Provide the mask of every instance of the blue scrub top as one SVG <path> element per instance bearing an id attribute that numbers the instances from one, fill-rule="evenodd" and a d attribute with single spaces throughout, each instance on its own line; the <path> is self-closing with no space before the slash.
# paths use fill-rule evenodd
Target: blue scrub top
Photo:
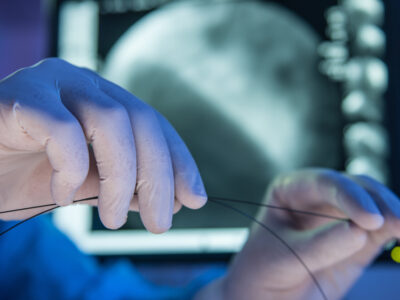
<path id="1" fill-rule="evenodd" d="M 147 299 L 191 299 L 196 292 L 207 283 L 223 275 L 223 270 L 219 269 L 211 270 L 184 288 L 177 288 L 165 286 L 157 286 L 147 281 L 138 273 L 130 262 L 122 260 L 112 265 L 102 266 L 93 258 L 79 251 L 73 243 L 52 224 L 49 216 L 42 216 L 34 219 L 14 229 L 0 237 L 0 299 L 11 299 L 15 300 L 22 299 L 58 300 L 75 299 L 95 300 L 104 299 L 110 300 Z M 16 222 L 0 222 L 0 232 L 11 226 Z"/>

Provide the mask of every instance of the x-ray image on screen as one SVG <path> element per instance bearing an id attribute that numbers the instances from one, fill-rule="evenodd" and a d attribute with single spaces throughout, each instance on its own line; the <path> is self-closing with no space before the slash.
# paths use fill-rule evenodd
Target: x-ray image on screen
<path id="1" fill-rule="evenodd" d="M 165 1 L 60 1 L 60 27 L 59 52 L 61 57 L 96 70 L 103 76 L 128 90 L 163 114 L 173 125 L 186 143 L 197 163 L 209 195 L 258 202 L 263 201 L 269 184 L 276 174 L 304 167 L 324 167 L 343 170 L 346 162 L 343 147 L 344 118 L 341 108 L 341 92 L 337 85 L 320 72 L 318 47 L 322 39 L 321 32 L 295 12 L 280 4 L 263 1 L 211 0 Z M 138 213 L 130 213 L 127 223 L 118 234 L 133 234 L 145 240 L 130 247 L 110 239 L 82 242 L 81 247 L 91 252 L 112 253 L 122 251 L 129 253 L 175 253 L 180 246 L 194 243 L 183 250 L 191 252 L 236 252 L 244 242 L 250 221 L 211 202 L 198 211 L 184 208 L 174 216 L 172 231 L 156 241 L 146 234 Z M 85 219 L 87 232 L 92 238 L 105 232 L 95 212 Z M 252 216 L 256 215 L 257 207 L 244 205 L 240 207 Z M 72 33 L 69 28 L 80 28 Z M 74 234 L 80 239 L 84 234 Z"/>
<path id="2" fill-rule="evenodd" d="M 317 36 L 306 24 L 293 14 L 279 6 L 252 1 L 246 2 L 228 2 L 208 1 L 204 3 L 196 2 L 171 4 L 149 14 L 129 28 L 117 41 L 106 56 L 102 71 L 103 75 L 127 89 L 157 109 L 171 121 L 192 152 L 203 176 L 209 194 L 250 200 L 261 201 L 265 193 L 269 181 L 278 173 L 305 166 L 341 167 L 341 119 L 337 91 L 333 85 L 318 72 Z M 209 205 L 199 213 L 185 211 L 175 217 L 174 226 L 245 226 L 248 222 L 227 211 L 221 219 L 219 208 Z M 190 222 L 185 222 L 185 217 L 190 217 Z"/>

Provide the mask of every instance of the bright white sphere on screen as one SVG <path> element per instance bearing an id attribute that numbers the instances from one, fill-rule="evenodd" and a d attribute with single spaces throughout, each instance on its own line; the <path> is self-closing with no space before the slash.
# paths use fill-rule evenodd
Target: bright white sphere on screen
<path id="1" fill-rule="evenodd" d="M 357 57 L 349 61 L 346 67 L 346 89 L 349 90 L 362 89 L 369 93 L 373 95 L 381 94 L 385 92 L 387 88 L 388 82 L 388 73 L 387 66 L 379 59 L 372 57 L 365 58 Z"/>
<path id="2" fill-rule="evenodd" d="M 342 110 L 347 119 L 351 121 L 364 120 L 372 121 L 381 122 L 383 119 L 382 98 L 375 99 L 371 99 L 364 91 L 359 90 L 355 90 L 347 94 L 343 100 L 342 105 Z"/>
<path id="3" fill-rule="evenodd" d="M 353 124 L 346 129 L 344 133 L 344 145 L 348 154 L 352 156 L 369 155 L 373 155 L 382 157 L 386 157 L 389 152 L 389 148 L 388 137 L 385 129 L 380 125 L 376 123 L 369 122 L 359 122 Z"/>
<path id="4" fill-rule="evenodd" d="M 372 23 L 380 26 L 383 22 L 384 16 L 384 5 L 382 1 L 378 0 L 342 0 L 345 9 L 348 14 L 349 21 L 352 25 L 357 26 L 363 23 Z"/>
<path id="5" fill-rule="evenodd" d="M 347 22 L 347 16 L 345 12 L 342 8 L 338 6 L 335 6 L 328 9 L 325 14 L 328 24 L 340 24 L 344 26 Z"/>
<path id="6" fill-rule="evenodd" d="M 368 24 L 364 24 L 359 28 L 355 34 L 354 45 L 354 49 L 357 54 L 377 55 L 379 56 L 383 54 L 385 49 L 386 39 L 384 32 L 377 26 Z"/>
<path id="7" fill-rule="evenodd" d="M 362 156 L 358 157 L 354 157 L 349 160 L 346 166 L 346 172 L 353 175 L 366 175 L 370 176 L 380 182 L 384 184 L 388 184 L 388 176 L 389 172 L 385 161 L 377 157 L 369 156 Z"/>

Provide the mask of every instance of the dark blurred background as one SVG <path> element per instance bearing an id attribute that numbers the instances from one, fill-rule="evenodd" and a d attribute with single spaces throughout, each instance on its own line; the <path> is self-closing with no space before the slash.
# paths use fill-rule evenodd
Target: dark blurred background
<path id="1" fill-rule="evenodd" d="M 317 49 L 320 42 L 327 39 L 325 11 L 338 2 L 333 0 L 317 1 L 227 1 L 223 3 L 182 1 L 171 7 L 165 5 L 167 1 L 125 1 L 16 0 L 0 2 L 0 79 L 22 67 L 31 65 L 48 56 L 78 57 L 75 63 L 89 66 L 132 92 L 161 111 L 174 125 L 187 143 L 199 165 L 209 195 L 261 202 L 269 182 L 279 172 L 303 167 L 318 166 L 344 170 L 348 158 L 343 148 L 343 131 L 347 123 L 339 109 L 343 92 L 339 84 L 330 80 L 318 71 L 319 58 Z M 399 42 L 398 37 L 400 2 L 386 0 L 385 5 L 385 19 L 383 27 L 386 37 L 386 51 L 384 59 L 389 71 L 389 87 L 385 95 L 384 124 L 389 136 L 390 154 L 387 158 L 387 184 L 399 195 L 400 189 L 399 157 L 400 145 L 398 65 Z M 232 253 L 209 253 L 205 255 L 149 255 L 143 254 L 130 256 L 145 275 L 155 281 L 165 282 L 172 269 L 177 270 L 168 280 L 180 285 L 212 264 L 224 266 Z M 211 204 L 197 212 L 184 210 L 174 217 L 174 228 L 228 228 L 247 227 L 250 222 L 232 212 Z M 64 18 L 71 15 L 71 6 L 81 3 L 89 3 L 93 10 L 87 14 L 93 19 L 81 20 L 76 16 L 76 21 Z M 88 43 L 78 44 L 79 26 L 67 27 L 72 23 L 90 25 Z M 130 230 L 143 229 L 138 215 L 132 213 L 124 229 Z M 93 231 L 103 231 L 97 213 L 93 213 Z M 114 256 L 99 256 L 100 261 L 108 261 L 120 257 L 116 252 Z M 237 206 L 254 216 L 257 209 L 252 207 Z M 384 253 L 378 262 L 390 262 L 388 253 Z M 234 49 L 227 56 L 221 49 Z M 388 273 L 373 273 L 383 279 Z M 192 23 L 183 23 L 186 19 L 193 19 Z M 253 7 L 247 2 L 256 3 Z"/>

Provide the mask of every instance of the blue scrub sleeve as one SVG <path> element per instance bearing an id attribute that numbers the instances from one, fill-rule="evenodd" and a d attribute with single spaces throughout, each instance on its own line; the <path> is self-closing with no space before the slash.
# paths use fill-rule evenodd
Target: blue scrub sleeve
<path id="1" fill-rule="evenodd" d="M 184 288 L 177 288 L 165 286 L 157 286 L 147 281 L 138 273 L 130 262 L 122 260 L 114 264 L 106 266 L 101 265 L 93 258 L 79 251 L 75 245 L 51 223 L 49 216 L 43 216 L 34 219 L 12 230 L 8 233 L 0 237 L 0 299 L 13 299 L 68 300 L 72 299 L 93 300 L 108 299 L 106 300 L 155 299 L 159 300 L 168 299 L 191 299 L 198 290 L 211 281 L 223 275 L 224 269 L 213 269 L 203 275 Z M 0 222 L 1 231 L 16 223 L 14 222 Z"/>

